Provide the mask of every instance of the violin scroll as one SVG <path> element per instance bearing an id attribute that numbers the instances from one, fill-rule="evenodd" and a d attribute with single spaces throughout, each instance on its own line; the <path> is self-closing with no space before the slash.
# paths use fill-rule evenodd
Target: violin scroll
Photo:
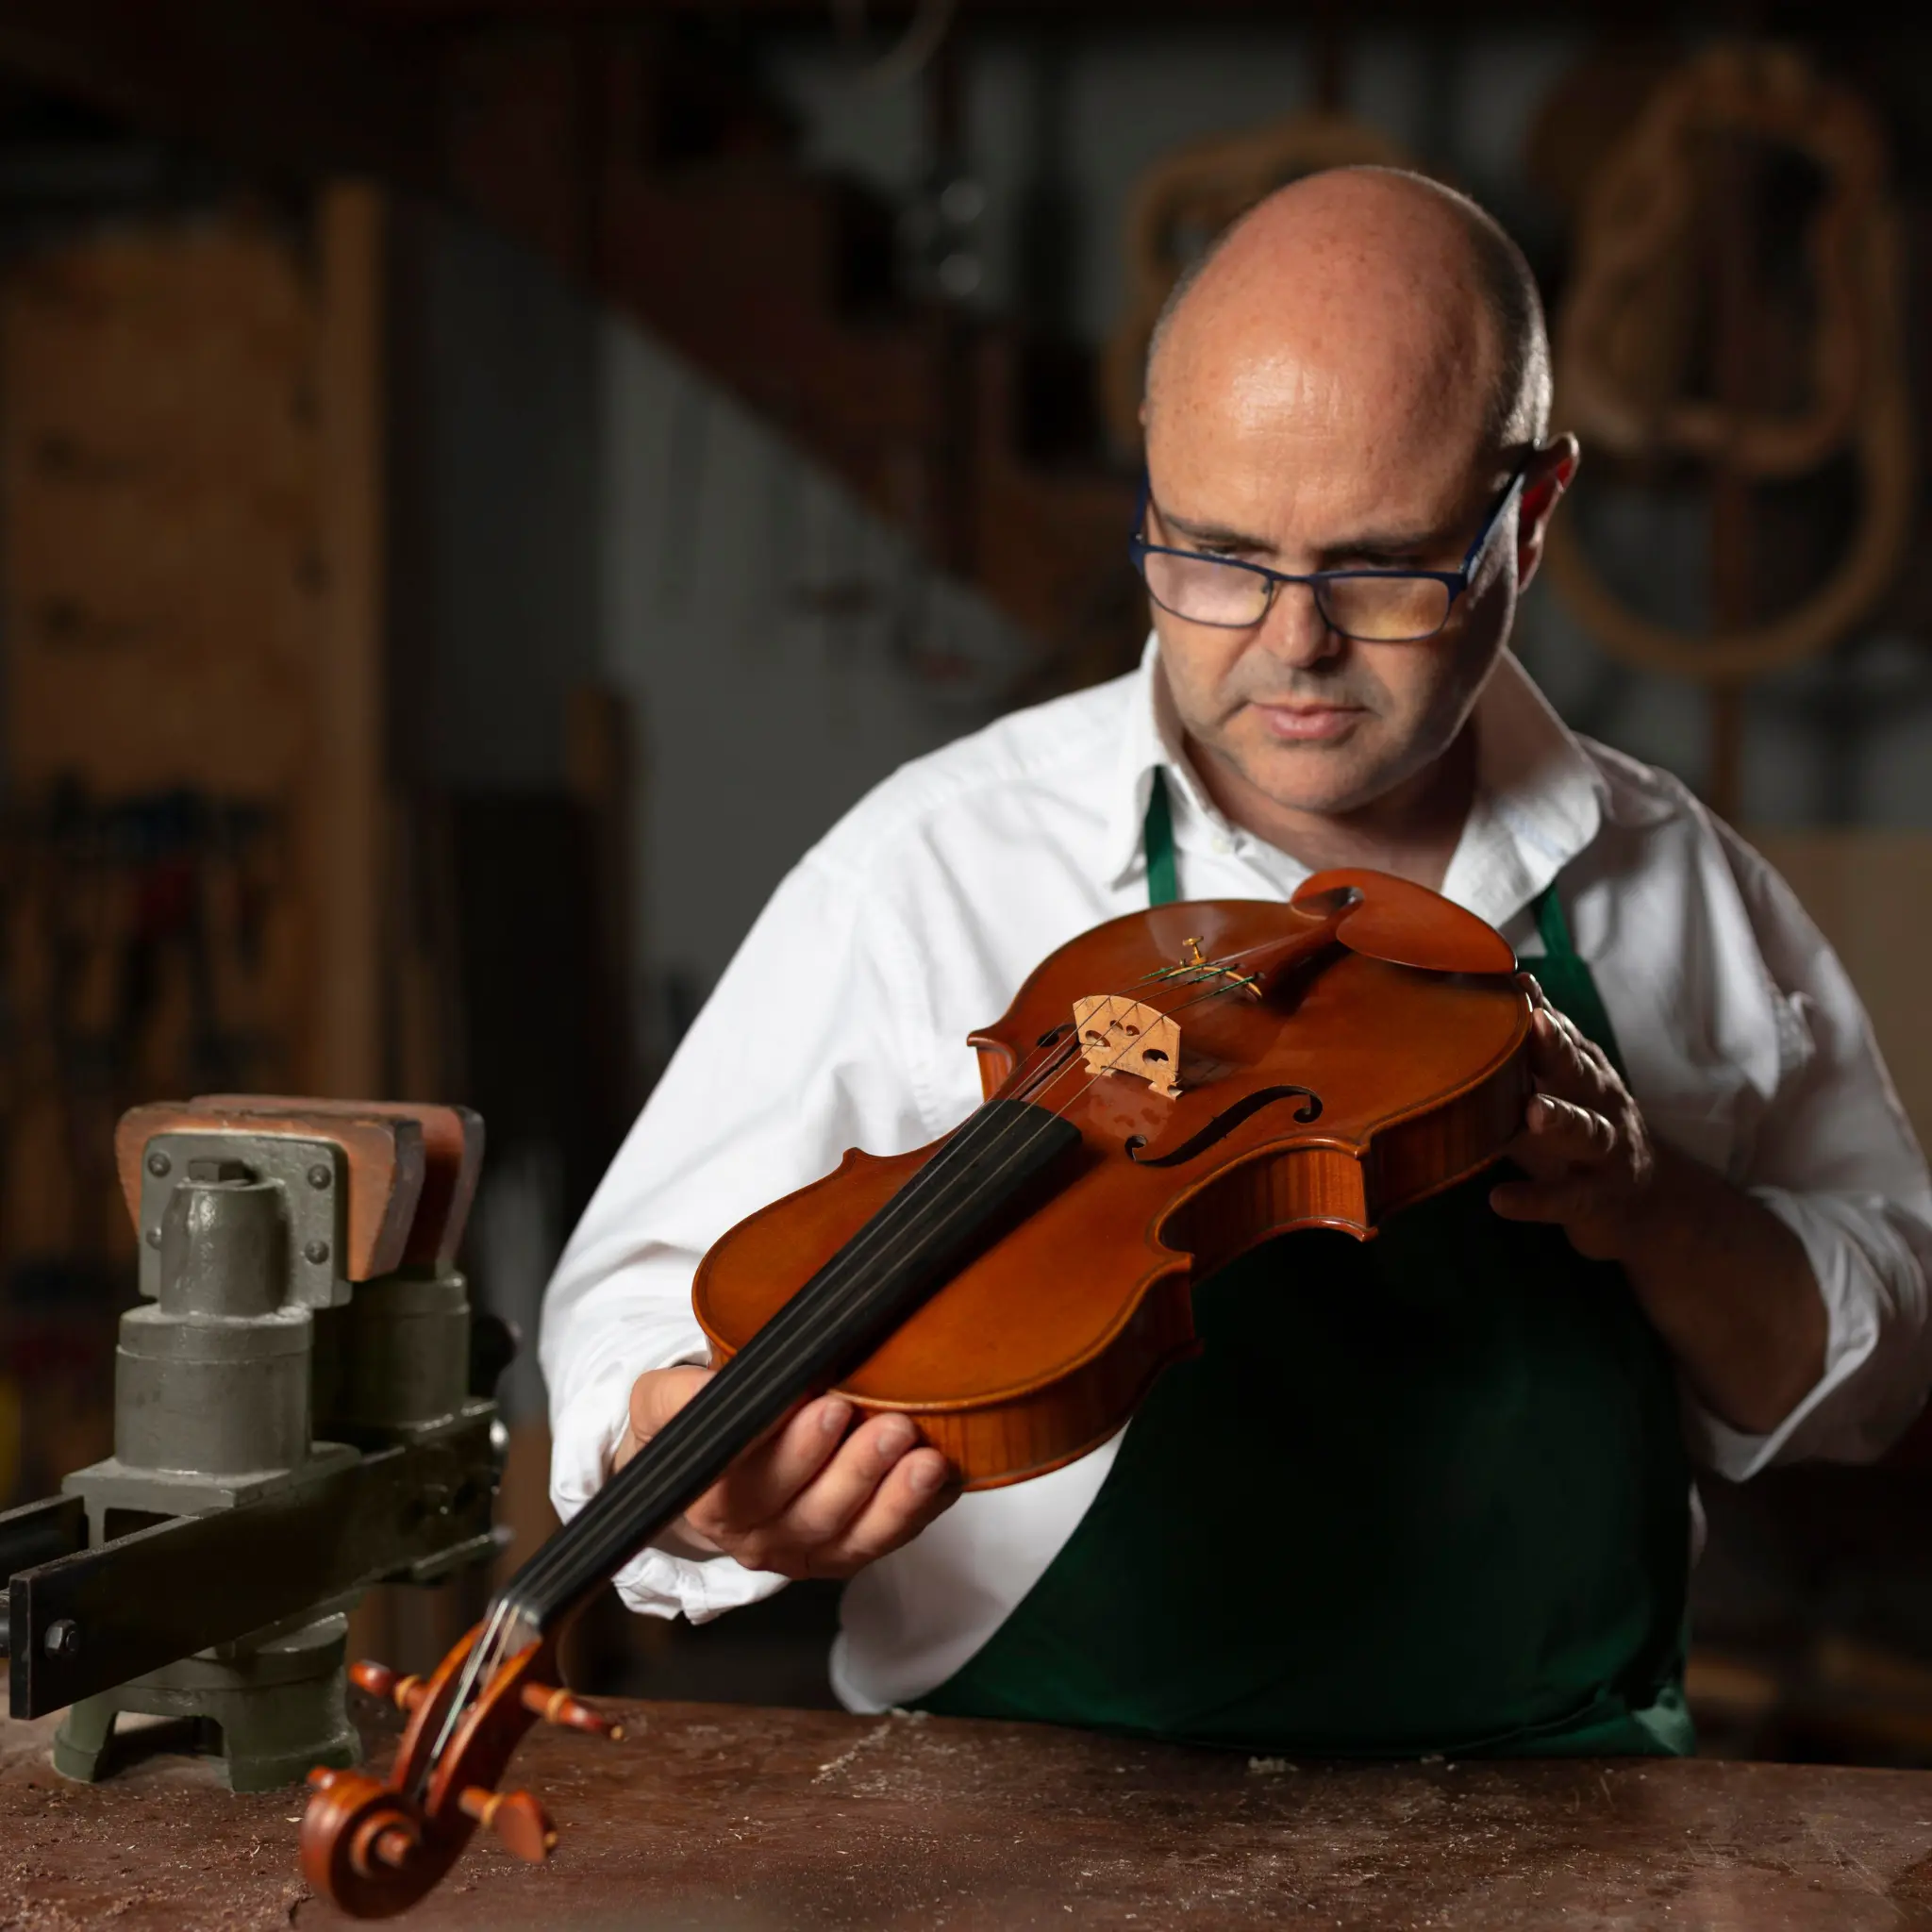
<path id="1" fill-rule="evenodd" d="M 456 1645 L 430 1679 L 400 1675 L 378 1663 L 358 1662 L 349 1673 L 358 1687 L 408 1713 L 409 1722 L 387 1780 L 358 1771 L 314 1770 L 301 1832 L 301 1862 L 308 1883 L 354 1918 L 383 1918 L 402 1912 L 426 1893 L 455 1863 L 477 1827 L 492 1831 L 507 1850 L 531 1863 L 546 1859 L 558 1836 L 542 1807 L 527 1791 L 496 1790 L 517 1743 L 540 1721 L 622 1741 L 625 1728 L 542 1678 L 554 1675 L 554 1648 L 546 1638 L 517 1650 L 479 1685 L 441 1753 L 436 1748 L 482 1626 Z"/>

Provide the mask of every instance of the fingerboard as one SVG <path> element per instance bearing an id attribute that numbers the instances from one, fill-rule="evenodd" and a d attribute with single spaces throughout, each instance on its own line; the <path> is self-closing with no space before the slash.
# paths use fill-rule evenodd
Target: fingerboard
<path id="1" fill-rule="evenodd" d="M 700 1391 L 578 1514 L 519 1570 L 491 1602 L 540 1631 L 555 1628 L 720 1477 L 740 1454 L 803 1399 L 837 1383 L 947 1282 L 1018 1198 L 1080 1141 L 1079 1129 L 1043 1108 L 1008 1098 L 986 1104 Z"/>

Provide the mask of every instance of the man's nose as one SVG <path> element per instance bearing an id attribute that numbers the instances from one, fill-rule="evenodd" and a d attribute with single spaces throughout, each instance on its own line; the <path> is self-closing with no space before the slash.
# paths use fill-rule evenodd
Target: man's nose
<path id="1" fill-rule="evenodd" d="M 1275 596 L 1263 621 L 1258 641 L 1282 663 L 1296 666 L 1312 666 L 1333 658 L 1344 647 L 1345 640 L 1331 627 L 1320 608 L 1313 588 L 1307 584 L 1283 583 L 1276 586 Z"/>

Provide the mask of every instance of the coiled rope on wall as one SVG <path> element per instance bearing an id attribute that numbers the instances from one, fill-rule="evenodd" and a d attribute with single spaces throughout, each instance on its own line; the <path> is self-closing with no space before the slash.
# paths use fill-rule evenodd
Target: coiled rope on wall
<path id="1" fill-rule="evenodd" d="M 1574 273 L 1556 330 L 1559 421 L 1592 444 L 1631 458 L 1688 458 L 1751 481 L 1794 478 L 1851 451 L 1861 480 L 1859 521 L 1842 558 L 1812 595 L 1774 620 L 1695 634 L 1630 610 L 1603 583 L 1568 518 L 1552 523 L 1546 557 L 1555 585 L 1581 621 L 1618 658 L 1647 671 L 1731 686 L 1822 654 L 1866 618 L 1892 581 L 1910 534 L 1915 508 L 1913 432 L 1904 354 L 1899 226 L 1886 194 L 1885 142 L 1871 110 L 1849 90 L 1824 79 L 1789 49 L 1728 45 L 1707 51 L 1661 82 L 1636 125 L 1593 176 L 1579 226 Z M 1804 154 L 1821 170 L 1826 187 L 1805 232 L 1806 259 L 1815 291 L 1807 400 L 1793 410 L 1758 410 L 1683 392 L 1688 346 L 1682 277 L 1694 272 L 1700 175 L 1714 138 L 1744 136 Z"/>

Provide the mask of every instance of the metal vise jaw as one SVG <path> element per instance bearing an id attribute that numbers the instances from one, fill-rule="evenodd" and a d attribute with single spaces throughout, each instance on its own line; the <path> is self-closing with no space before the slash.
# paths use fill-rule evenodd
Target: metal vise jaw
<path id="1" fill-rule="evenodd" d="M 462 1108 L 232 1096 L 134 1108 L 116 1134 L 120 1177 L 141 1237 L 141 1303 L 122 1317 L 116 1369 L 114 1456 L 67 1477 L 61 1496 L 0 1518 L 0 1562 L 11 1571 L 6 1624 L 13 1715 L 71 1707 L 55 1742 L 55 1767 L 73 1778 L 97 1777 L 121 1711 L 192 1718 L 215 1737 L 233 1789 L 266 1790 L 359 1755 L 344 1706 L 346 1610 L 376 1580 L 429 1581 L 493 1554 L 494 1403 L 472 1391 L 471 1309 L 454 1260 L 481 1165 L 482 1122 Z"/>

